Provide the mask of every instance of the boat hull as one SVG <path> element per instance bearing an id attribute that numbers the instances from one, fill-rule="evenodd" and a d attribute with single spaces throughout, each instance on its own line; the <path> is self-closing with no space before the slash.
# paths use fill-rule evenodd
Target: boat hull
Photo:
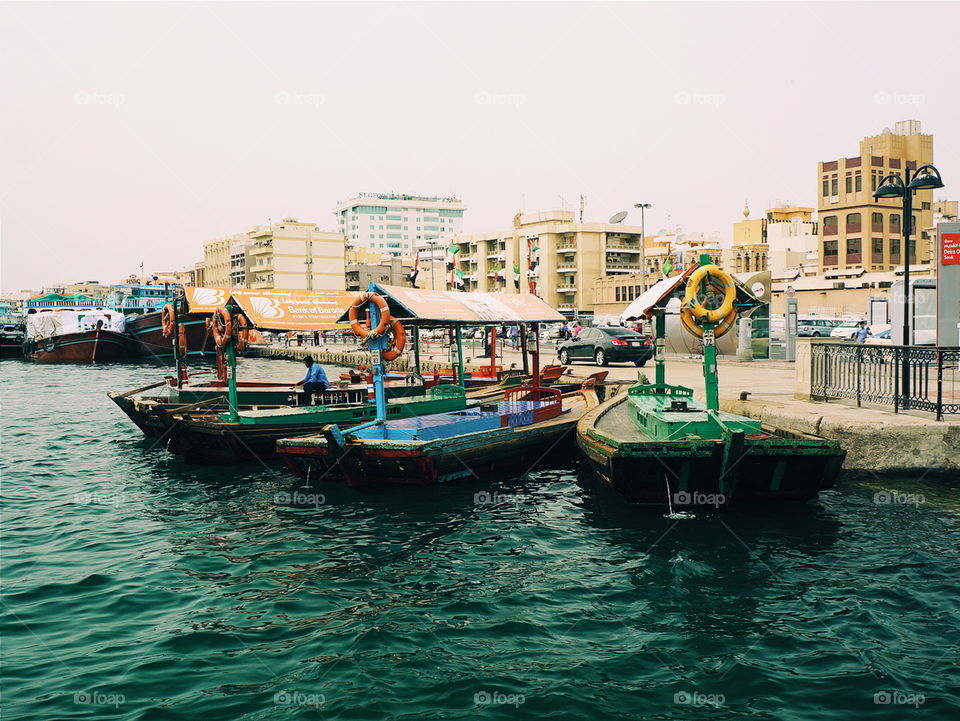
<path id="1" fill-rule="evenodd" d="M 46 363 L 94 363 L 120 361 L 130 357 L 131 349 L 130 339 L 124 334 L 106 330 L 92 330 L 53 336 L 35 341 L 29 341 L 24 354 L 29 360 Z"/>
<path id="2" fill-rule="evenodd" d="M 836 442 L 799 432 L 763 426 L 763 434 L 745 436 L 743 448 L 733 460 L 724 458 L 725 446 L 723 440 L 695 439 L 655 441 L 647 439 L 638 432 L 632 440 L 617 439 L 596 426 L 596 420 L 605 413 L 617 412 L 627 398 L 615 398 L 583 419 L 578 426 L 577 442 L 585 459 L 600 478 L 631 501 L 666 504 L 669 498 L 675 508 L 686 509 L 708 506 L 718 509 L 736 503 L 798 501 L 807 501 L 833 486 L 840 472 L 845 453 Z"/>
<path id="3" fill-rule="evenodd" d="M 22 358 L 24 354 L 23 351 L 23 337 L 4 336 L 0 336 L 0 358 Z"/>
<path id="4" fill-rule="evenodd" d="M 138 317 L 126 319 L 126 329 L 134 341 L 135 354 L 145 358 L 173 358 L 172 338 L 163 337 L 161 326 L 161 312 L 154 312 Z M 206 355 L 215 355 L 216 351 L 215 343 L 206 326 L 208 315 L 189 312 L 180 315 L 178 319 L 186 333 L 186 357 Z"/>

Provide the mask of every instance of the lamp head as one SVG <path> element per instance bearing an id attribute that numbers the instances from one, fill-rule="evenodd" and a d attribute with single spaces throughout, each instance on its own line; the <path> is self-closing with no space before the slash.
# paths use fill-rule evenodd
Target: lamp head
<path id="1" fill-rule="evenodd" d="M 646 203 L 637 203 L 633 205 L 636 208 L 640 208 L 647 209 L 652 207 L 652 204 Z"/>
<path id="2" fill-rule="evenodd" d="M 903 197 L 905 191 L 905 187 L 901 178 L 898 174 L 892 174 L 885 177 L 881 180 L 873 194 L 874 199 L 883 199 L 888 198 Z"/>
<path id="3" fill-rule="evenodd" d="M 936 189 L 944 187 L 939 171 L 932 165 L 927 164 L 920 167 L 916 172 L 913 179 L 907 187 L 912 190 L 921 190 Z"/>

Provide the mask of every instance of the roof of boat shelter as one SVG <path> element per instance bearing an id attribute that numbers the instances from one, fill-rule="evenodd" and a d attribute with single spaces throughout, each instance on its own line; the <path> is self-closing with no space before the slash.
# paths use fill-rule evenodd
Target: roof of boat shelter
<path id="1" fill-rule="evenodd" d="M 261 290 L 190 287 L 185 289 L 190 312 L 212 313 L 232 299 L 243 311 L 254 327 L 266 330 L 294 330 L 307 331 L 346 328 L 337 319 L 345 307 L 349 306 L 356 294 L 339 290 L 287 290 L 267 289 Z"/>
<path id="2" fill-rule="evenodd" d="M 699 264 L 694 263 L 680 274 L 661 279 L 632 301 L 620 315 L 620 319 L 624 321 L 636 320 L 642 318 L 651 319 L 654 311 L 657 307 L 665 306 L 667 302 L 694 271 L 698 268 Z M 746 289 L 741 281 L 734 277 L 734 281 L 737 292 L 735 304 L 742 311 L 754 308 L 762 304 L 750 290 Z"/>
<path id="3" fill-rule="evenodd" d="M 440 291 L 374 284 L 375 291 L 386 299 L 392 317 L 419 325 L 477 325 L 507 323 L 512 324 L 525 324 L 543 322 L 563 322 L 564 316 L 540 298 L 529 293 Z M 338 318 L 342 321 L 347 320 L 347 309 Z"/>

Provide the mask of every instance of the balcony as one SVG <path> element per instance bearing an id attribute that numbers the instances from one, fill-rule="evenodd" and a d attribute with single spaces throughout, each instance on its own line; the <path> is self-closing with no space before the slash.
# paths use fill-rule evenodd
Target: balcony
<path id="1" fill-rule="evenodd" d="M 634 242 L 607 240 L 606 249 L 609 252 L 632 252 L 639 253 L 643 250 L 639 242 L 632 243 Z"/>
<path id="2" fill-rule="evenodd" d="M 641 264 L 637 262 L 608 261 L 606 264 L 606 271 L 626 272 L 629 273 L 641 271 Z"/>
<path id="3" fill-rule="evenodd" d="M 577 264 L 572 261 L 565 261 L 557 264 L 556 269 L 559 272 L 565 272 L 570 270 L 574 270 L 577 268 Z"/>
<path id="4" fill-rule="evenodd" d="M 556 288 L 557 292 L 560 293 L 567 294 L 571 293 L 575 293 L 578 287 L 571 285 L 565 285 Z"/>
<path id="5" fill-rule="evenodd" d="M 574 241 L 564 241 L 557 244 L 555 250 L 559 252 L 564 251 L 569 252 L 578 250 Z"/>

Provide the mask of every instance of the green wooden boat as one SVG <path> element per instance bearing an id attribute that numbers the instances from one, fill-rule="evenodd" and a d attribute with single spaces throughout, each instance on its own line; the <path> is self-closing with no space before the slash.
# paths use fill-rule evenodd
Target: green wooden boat
<path id="1" fill-rule="evenodd" d="M 710 409 L 693 399 L 693 389 L 665 384 L 638 384 L 585 415 L 578 424 L 577 441 L 585 457 L 600 478 L 633 501 L 671 504 L 680 510 L 706 506 L 716 508 L 735 502 L 758 501 L 809 500 L 835 483 L 845 456 L 838 442 L 792 430 L 769 427 L 746 417 Z"/>
<path id="2" fill-rule="evenodd" d="M 192 463 L 230 463 L 267 458 L 275 455 L 277 439 L 286 437 L 320 432 L 326 425 L 335 424 L 349 427 L 375 419 L 378 412 L 374 403 L 366 402 L 349 404 L 270 408 L 221 413 L 200 408 L 174 412 L 157 409 L 156 416 L 163 425 L 160 435 L 166 438 L 165 448 Z M 406 418 L 429 414 L 461 410 L 481 401 L 468 398 L 462 386 L 441 385 L 429 389 L 426 395 L 395 399 L 386 404 L 389 418 Z"/>

